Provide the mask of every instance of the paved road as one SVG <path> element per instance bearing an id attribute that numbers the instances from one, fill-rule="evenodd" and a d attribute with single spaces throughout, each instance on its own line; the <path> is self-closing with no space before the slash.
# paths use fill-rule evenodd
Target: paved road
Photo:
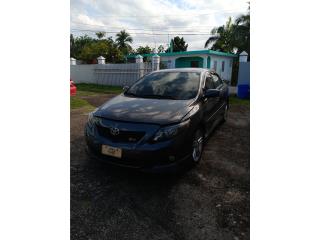
<path id="1" fill-rule="evenodd" d="M 249 239 L 249 143 L 249 107 L 243 106 L 231 106 L 229 120 L 218 128 L 212 135 L 204 149 L 204 155 L 200 165 L 183 174 L 176 176 L 155 176 L 137 173 L 112 167 L 89 160 L 85 154 L 84 147 L 83 129 L 87 116 L 79 110 L 72 110 L 71 115 L 71 239 L 128 239 L 132 240 L 173 239 L 209 239 L 224 240 Z M 85 98 L 94 105 L 99 105 L 110 96 Z"/>

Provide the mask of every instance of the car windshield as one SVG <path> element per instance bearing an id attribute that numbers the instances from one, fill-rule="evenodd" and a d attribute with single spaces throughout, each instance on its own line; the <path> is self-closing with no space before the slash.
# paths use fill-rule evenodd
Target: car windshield
<path id="1" fill-rule="evenodd" d="M 150 98 L 159 98 L 170 99 L 185 100 L 194 98 L 197 94 L 199 86 L 200 78 L 200 72 L 156 72 L 148 75 L 142 78 L 130 87 L 125 93 L 125 95 L 130 96 Z"/>

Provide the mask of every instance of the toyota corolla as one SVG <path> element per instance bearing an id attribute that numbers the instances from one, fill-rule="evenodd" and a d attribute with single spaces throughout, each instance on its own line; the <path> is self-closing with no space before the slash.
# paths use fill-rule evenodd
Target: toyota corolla
<path id="1" fill-rule="evenodd" d="M 197 164 L 201 159 L 205 141 L 219 122 L 226 120 L 228 109 L 228 87 L 218 74 L 207 69 L 195 68 L 179 68 L 156 71 L 144 76 L 129 87 L 125 87 L 123 93 L 111 99 L 89 114 L 88 121 L 85 127 L 85 135 L 88 153 L 95 158 L 108 163 L 148 171 L 159 171 L 174 170 L 185 164 Z"/>

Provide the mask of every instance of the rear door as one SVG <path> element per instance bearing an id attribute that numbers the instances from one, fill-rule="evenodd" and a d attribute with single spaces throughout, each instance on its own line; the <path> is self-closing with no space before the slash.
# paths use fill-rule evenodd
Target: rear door
<path id="1" fill-rule="evenodd" d="M 206 132 L 208 133 L 212 130 L 213 126 L 213 124 L 216 118 L 215 116 L 217 111 L 219 107 L 219 101 L 220 97 L 215 97 L 210 98 L 205 98 L 204 101 L 204 116 L 206 124 Z M 214 89 L 215 87 L 214 81 L 213 79 L 213 75 L 209 73 L 206 74 L 204 90 L 205 91 L 209 89 Z"/>
<path id="2" fill-rule="evenodd" d="M 224 110 L 223 106 L 227 103 L 228 92 L 228 88 L 227 84 L 223 83 L 223 82 L 220 77 L 217 74 L 213 73 L 212 76 L 215 88 L 220 91 L 220 94 L 217 105 L 218 109 L 216 110 Z"/>

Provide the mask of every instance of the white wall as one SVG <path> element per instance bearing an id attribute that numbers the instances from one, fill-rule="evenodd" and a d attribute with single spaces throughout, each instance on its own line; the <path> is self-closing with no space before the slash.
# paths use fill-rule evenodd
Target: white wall
<path id="1" fill-rule="evenodd" d="M 95 83 L 94 69 L 96 68 L 96 64 L 82 64 L 80 65 L 70 65 L 70 76 L 72 80 L 76 83 Z"/>
<path id="2" fill-rule="evenodd" d="M 211 57 L 211 69 L 215 68 L 214 67 L 214 61 L 217 61 L 217 67 L 216 71 L 221 77 L 222 78 L 226 80 L 231 81 L 232 72 L 232 68 L 233 58 L 231 57 L 218 56 L 214 55 L 210 55 Z M 224 72 L 222 72 L 222 64 L 223 60 L 225 63 L 224 68 Z M 231 67 L 230 64 L 230 60 L 231 62 Z"/>

